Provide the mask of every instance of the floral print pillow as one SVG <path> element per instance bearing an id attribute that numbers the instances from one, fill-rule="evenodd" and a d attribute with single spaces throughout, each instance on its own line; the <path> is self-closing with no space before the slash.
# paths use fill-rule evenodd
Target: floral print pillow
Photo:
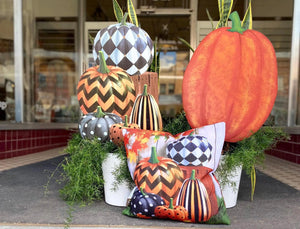
<path id="1" fill-rule="evenodd" d="M 133 174 L 136 166 L 139 161 L 144 158 L 151 156 L 151 148 L 156 146 L 157 155 L 160 157 L 168 157 L 167 153 L 168 151 L 167 149 L 168 145 L 173 144 L 183 138 L 190 136 L 200 136 L 206 139 L 211 145 L 211 149 L 212 159 L 208 161 L 205 165 L 207 167 L 214 171 L 215 171 L 218 165 L 224 141 L 225 129 L 225 123 L 219 123 L 198 128 L 189 130 L 178 134 L 174 136 L 167 132 L 159 131 L 155 131 L 136 129 L 123 129 L 124 142 L 126 150 L 128 166 L 130 173 L 133 179 Z"/>

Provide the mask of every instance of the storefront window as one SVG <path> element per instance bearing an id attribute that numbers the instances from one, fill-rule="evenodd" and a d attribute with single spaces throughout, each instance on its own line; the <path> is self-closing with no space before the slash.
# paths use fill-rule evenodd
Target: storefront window
<path id="1" fill-rule="evenodd" d="M 78 14 L 77 1 L 64 1 L 56 0 L 48 4 L 39 1 L 35 4 L 31 1 L 24 1 L 28 4 L 23 4 L 24 46 L 25 53 L 24 76 L 24 101 L 25 105 L 24 110 L 24 120 L 31 122 L 58 122 L 62 123 L 77 122 L 80 114 L 76 93 L 76 88 L 80 74 L 78 72 L 78 47 L 79 41 L 77 32 L 78 30 Z"/>
<path id="2" fill-rule="evenodd" d="M 190 0 L 138 0 L 138 7 L 141 8 L 147 8 L 151 7 L 158 8 L 189 8 L 189 4 Z"/>
<path id="3" fill-rule="evenodd" d="M 2 0 L 0 3 L 0 15 L 1 13 L 0 22 L 0 83 L 0 121 L 6 121 L 15 120 L 15 99 L 14 90 L 15 86 L 14 69 L 14 46 L 13 23 L 13 4 L 8 0 Z"/>
<path id="4" fill-rule="evenodd" d="M 278 91 L 275 103 L 272 111 L 266 124 L 273 124 L 281 126 L 287 125 L 289 94 L 290 63 L 292 31 L 293 17 L 292 19 L 293 11 L 293 1 L 282 2 L 279 1 L 275 4 L 266 11 L 268 7 L 266 1 L 261 2 L 253 1 L 252 7 L 253 17 L 253 29 L 262 32 L 272 43 L 276 53 L 277 58 L 278 72 Z"/>
<path id="5" fill-rule="evenodd" d="M 189 48 L 177 38 L 182 38 L 189 42 L 190 40 L 190 15 L 171 15 L 167 16 L 159 15 L 148 16 L 140 15 L 139 18 L 140 23 L 143 29 L 148 32 L 153 41 L 157 37 L 158 45 L 158 49 L 160 52 L 160 72 L 159 79 L 160 85 L 159 100 L 159 104 L 161 112 L 165 117 L 172 116 L 182 111 L 182 100 L 181 96 L 182 92 L 182 83 L 184 72 L 189 60 Z"/>
<path id="6" fill-rule="evenodd" d="M 113 5 L 112 0 L 96 0 L 98 1 L 92 0 L 86 0 L 86 21 L 116 21 L 113 9 Z M 123 10 L 123 11 L 127 11 L 127 0 L 117 0 L 118 3 Z"/>

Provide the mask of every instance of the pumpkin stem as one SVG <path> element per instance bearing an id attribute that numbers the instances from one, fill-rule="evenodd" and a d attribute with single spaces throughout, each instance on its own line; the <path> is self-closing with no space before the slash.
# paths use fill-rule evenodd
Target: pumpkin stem
<path id="1" fill-rule="evenodd" d="M 148 95 L 147 90 L 148 85 L 146 84 L 144 84 L 143 92 L 143 96 L 147 96 Z"/>
<path id="2" fill-rule="evenodd" d="M 124 126 L 124 127 L 128 127 L 128 117 L 129 116 L 125 115 Z"/>
<path id="3" fill-rule="evenodd" d="M 99 65 L 98 72 L 102 73 L 103 74 L 108 74 L 110 71 L 107 66 L 107 64 L 106 64 L 104 55 L 102 51 L 99 51 Z"/>
<path id="4" fill-rule="evenodd" d="M 105 114 L 102 110 L 100 105 L 99 107 L 98 105 L 96 115 L 94 115 L 98 118 L 101 118 L 105 116 Z"/>
<path id="5" fill-rule="evenodd" d="M 170 198 L 169 209 L 174 209 L 173 202 L 173 198 Z"/>
<path id="6" fill-rule="evenodd" d="M 193 168 L 191 175 L 190 180 L 195 180 L 195 170 Z"/>
<path id="7" fill-rule="evenodd" d="M 232 22 L 232 28 L 227 30 L 233 32 L 239 32 L 237 33 L 243 34 L 244 31 L 246 31 L 246 29 L 242 28 L 240 18 L 237 12 L 238 11 L 235 11 L 230 14 L 229 18 Z"/>
<path id="8" fill-rule="evenodd" d="M 141 186 L 140 191 L 144 197 L 146 195 L 143 188 Z"/>
<path id="9" fill-rule="evenodd" d="M 121 24 L 122 25 L 126 25 L 126 21 L 128 16 L 128 12 L 125 12 L 125 13 L 122 19 Z"/>
<path id="10" fill-rule="evenodd" d="M 151 150 L 151 156 L 148 162 L 152 164 L 156 164 L 160 162 L 158 159 L 157 154 L 156 148 L 154 147 L 151 148 L 152 152 Z"/>

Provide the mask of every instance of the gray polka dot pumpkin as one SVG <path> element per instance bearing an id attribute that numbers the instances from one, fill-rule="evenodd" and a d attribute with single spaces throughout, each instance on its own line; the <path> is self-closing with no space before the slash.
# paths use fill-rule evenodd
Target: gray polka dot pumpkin
<path id="1" fill-rule="evenodd" d="M 154 50 L 153 43 L 149 35 L 142 29 L 130 23 L 126 23 L 126 17 L 124 17 L 121 23 L 113 24 L 107 27 L 100 30 L 97 34 L 94 40 L 93 52 L 94 60 L 99 64 L 98 56 L 98 52 L 101 51 L 103 52 L 107 65 L 117 66 L 123 69 L 130 75 L 140 75 L 147 71 L 153 60 Z"/>
<path id="2" fill-rule="evenodd" d="M 121 117 L 115 114 L 111 113 L 104 113 L 99 105 L 96 112 L 94 113 L 89 113 L 85 115 L 80 119 L 78 127 L 82 138 L 90 139 L 91 140 L 95 138 L 102 142 L 105 142 L 110 140 L 109 131 L 110 127 L 114 124 L 118 123 L 122 123 L 122 121 Z"/>

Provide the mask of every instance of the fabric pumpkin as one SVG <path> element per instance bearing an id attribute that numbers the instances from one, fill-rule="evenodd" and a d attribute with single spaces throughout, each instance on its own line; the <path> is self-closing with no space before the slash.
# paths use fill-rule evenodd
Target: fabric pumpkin
<path id="1" fill-rule="evenodd" d="M 167 147 L 169 144 L 173 144 L 183 137 L 191 136 L 196 137 L 206 138 L 207 141 L 206 144 L 210 143 L 209 149 L 212 155 L 211 159 L 201 163 L 207 170 L 206 174 L 211 171 L 214 172 L 218 165 L 220 158 L 221 153 L 223 146 L 225 134 L 225 123 L 222 122 L 211 125 L 204 126 L 199 128 L 189 130 L 178 134 L 174 136 L 167 132 L 136 129 L 125 129 L 123 133 L 128 165 L 129 170 L 132 177 L 138 162 L 143 159 L 151 156 L 152 147 L 156 148 L 158 156 L 161 157 L 167 157 Z M 190 177 L 192 169 L 195 169 L 197 174 L 203 173 L 203 170 L 199 170 L 200 166 L 186 166 L 180 165 L 179 161 L 175 155 L 172 159 L 177 163 L 183 172 L 185 179 Z"/>
<path id="2" fill-rule="evenodd" d="M 155 216 L 159 218 L 166 219 L 176 220 L 180 221 L 184 221 L 188 220 L 188 211 L 182 206 L 173 206 L 173 198 L 170 199 L 170 203 L 169 205 L 157 206 L 155 209 Z"/>
<path id="3" fill-rule="evenodd" d="M 130 23 L 126 23 L 126 19 L 127 13 L 126 13 L 121 23 L 114 24 L 100 30 L 97 34 L 94 40 L 94 45 L 93 50 L 94 60 L 98 62 L 98 51 L 103 51 L 106 61 L 108 65 L 117 66 L 123 69 L 130 75 L 140 75 L 147 71 L 148 68 L 152 62 L 154 53 L 153 43 L 149 35 L 142 29 Z"/>
<path id="4" fill-rule="evenodd" d="M 175 161 L 180 165 L 187 166 L 191 165 L 192 166 L 201 166 L 208 161 L 210 161 L 212 157 L 212 146 L 208 141 L 206 137 L 202 136 L 194 136 L 190 135 L 188 136 L 184 136 L 182 137 L 178 140 L 171 143 L 167 146 L 167 156 Z"/>
<path id="5" fill-rule="evenodd" d="M 248 137 L 257 131 L 263 124 L 271 112 L 277 93 L 277 65 L 275 52 L 271 43 L 262 33 L 250 29 L 243 31 L 240 25 L 240 21 L 236 11 L 229 16 L 232 21 L 232 28 L 224 27 L 215 30 L 208 34 L 200 43 L 193 55 L 185 71 L 183 80 L 182 93 L 183 107 L 186 113 L 186 117 L 192 128 L 222 122 L 226 122 L 226 133 L 225 141 L 232 142 L 236 142 Z"/>
<path id="6" fill-rule="evenodd" d="M 125 115 L 125 119 L 124 123 L 113 124 L 110 128 L 110 138 L 113 143 L 119 146 L 122 146 L 120 145 L 124 144 L 124 138 L 122 133 L 123 129 L 129 128 L 134 129 L 139 129 L 139 126 L 136 124 L 132 123 L 128 123 L 128 119 L 127 115 Z"/>
<path id="7" fill-rule="evenodd" d="M 112 113 L 108 113 L 102 112 L 102 110 L 100 106 L 98 106 L 97 111 L 96 113 L 90 113 L 85 115 L 80 119 L 79 124 L 79 131 L 81 135 L 82 138 L 92 139 L 97 138 L 100 142 L 105 142 L 109 140 L 109 132 L 110 126 L 116 123 L 121 123 L 122 119 L 117 115 Z"/>
<path id="8" fill-rule="evenodd" d="M 134 174 L 134 181 L 137 187 L 143 187 L 146 192 L 156 194 L 162 197 L 168 205 L 170 198 L 176 199 L 178 193 L 183 181 L 183 174 L 181 170 L 174 161 L 168 158 L 157 157 L 156 148 L 152 146 L 152 152 L 150 158 L 146 158 L 140 161 L 137 165 Z"/>
<path id="9" fill-rule="evenodd" d="M 144 87 L 143 94 L 141 94 L 136 97 L 130 117 L 130 123 L 135 123 L 139 125 L 141 129 L 148 130 L 162 130 L 162 119 L 160 111 L 157 103 L 152 95 L 147 93 L 147 86 L 145 83 Z"/>
<path id="10" fill-rule="evenodd" d="M 195 178 L 195 170 L 193 170 L 191 177 L 192 178 L 187 179 L 184 181 L 179 193 L 176 204 L 182 206 L 183 206 L 188 210 L 189 218 L 192 222 L 204 222 L 208 220 L 212 215 L 212 210 L 210 200 L 206 188 L 200 180 Z"/>
<path id="11" fill-rule="evenodd" d="M 95 112 L 98 106 L 100 106 L 104 112 L 114 113 L 122 117 L 122 118 L 126 115 L 130 115 L 135 99 L 135 90 L 134 85 L 130 77 L 125 71 L 120 68 L 112 66 L 107 66 L 104 59 L 102 51 L 99 53 L 100 61 L 100 66 L 91 67 L 81 76 L 77 86 L 77 97 L 79 102 L 80 108 L 84 114 Z"/>
<path id="12" fill-rule="evenodd" d="M 129 204 L 130 208 L 130 212 L 134 215 L 140 218 L 150 218 L 155 217 L 155 208 L 158 206 L 164 205 L 165 201 L 158 195 L 150 193 L 145 193 L 142 187 L 140 191 L 136 186 L 136 188 L 132 196 L 131 200 Z"/>

